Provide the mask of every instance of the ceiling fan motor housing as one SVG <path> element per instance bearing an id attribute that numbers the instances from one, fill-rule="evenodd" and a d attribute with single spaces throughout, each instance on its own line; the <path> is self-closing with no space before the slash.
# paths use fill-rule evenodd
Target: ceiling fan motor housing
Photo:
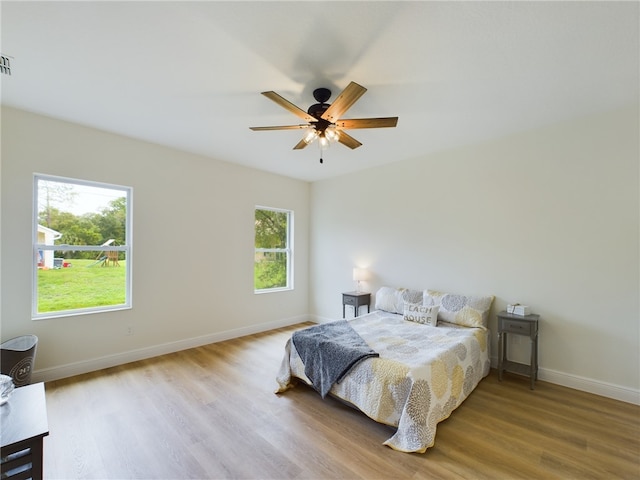
<path id="1" fill-rule="evenodd" d="M 331 92 L 329 89 L 325 88 L 318 88 L 313 91 L 313 96 L 316 100 L 317 102 L 322 103 L 326 103 L 327 101 L 331 96 Z"/>
<path id="2" fill-rule="evenodd" d="M 330 105 L 325 103 L 318 103 L 310 106 L 307 112 L 310 115 L 314 117 L 319 120 L 322 120 L 321 117 L 324 112 L 328 109 Z"/>
<path id="3" fill-rule="evenodd" d="M 328 109 L 330 105 L 326 103 L 331 96 L 331 91 L 326 88 L 318 88 L 313 91 L 313 95 L 315 99 L 318 103 L 311 105 L 307 111 L 308 114 L 320 120 L 323 113 Z"/>

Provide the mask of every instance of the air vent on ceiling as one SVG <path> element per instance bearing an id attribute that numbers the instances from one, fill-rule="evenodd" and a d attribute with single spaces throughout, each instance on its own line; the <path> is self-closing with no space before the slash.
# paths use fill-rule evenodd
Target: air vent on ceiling
<path id="1" fill-rule="evenodd" d="M 11 71 L 10 60 L 12 57 L 7 56 L 3 54 L 0 54 L 0 73 L 3 74 L 11 75 Z"/>

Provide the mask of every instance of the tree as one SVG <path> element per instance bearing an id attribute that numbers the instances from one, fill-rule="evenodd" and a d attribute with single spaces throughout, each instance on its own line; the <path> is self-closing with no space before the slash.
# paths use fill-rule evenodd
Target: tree
<path id="1" fill-rule="evenodd" d="M 269 210 L 256 209 L 255 214 L 255 248 L 286 248 L 287 244 L 287 227 L 288 213 Z"/>
<path id="2" fill-rule="evenodd" d="M 57 206 L 61 207 L 74 204 L 76 193 L 73 186 L 69 184 L 46 180 L 38 180 L 38 192 L 39 196 L 38 201 L 41 214 L 41 220 L 48 228 L 52 228 L 51 223 L 52 210 Z"/>
<path id="3" fill-rule="evenodd" d="M 126 197 L 120 197 L 109 202 L 109 206 L 101 211 L 101 214 L 92 214 L 93 222 L 98 226 L 103 238 L 102 242 L 106 242 L 110 239 L 114 239 L 117 245 L 121 245 L 125 244 L 126 238 Z"/>
<path id="4" fill-rule="evenodd" d="M 39 212 L 39 224 L 46 223 L 48 227 L 61 233 L 62 237 L 58 240 L 58 244 L 77 245 L 101 245 L 110 239 L 114 239 L 116 245 L 124 245 L 126 240 L 126 198 L 122 197 L 111 201 L 108 208 L 103 209 L 101 213 L 89 213 L 79 216 L 60 210 L 49 205 Z M 95 257 L 95 252 L 69 251 L 64 254 L 67 258 L 81 258 L 90 259 Z"/>

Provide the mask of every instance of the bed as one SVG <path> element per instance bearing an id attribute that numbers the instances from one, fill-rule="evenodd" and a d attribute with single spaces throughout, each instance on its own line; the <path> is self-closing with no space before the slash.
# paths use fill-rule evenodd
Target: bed
<path id="1" fill-rule="evenodd" d="M 377 422 L 398 428 L 396 433 L 383 444 L 399 451 L 423 453 L 434 444 L 437 424 L 448 417 L 469 395 L 490 370 L 488 312 L 494 297 L 476 297 L 448 294 L 431 290 L 421 291 L 383 287 L 376 293 L 376 311 L 347 321 L 349 325 L 378 356 L 366 356 L 352 366 L 340 380 L 331 386 L 329 393 L 355 407 Z M 305 372 L 305 366 L 291 336 L 286 343 L 284 357 L 276 378 L 278 385 L 277 393 L 285 392 L 299 381 L 314 386 Z"/>

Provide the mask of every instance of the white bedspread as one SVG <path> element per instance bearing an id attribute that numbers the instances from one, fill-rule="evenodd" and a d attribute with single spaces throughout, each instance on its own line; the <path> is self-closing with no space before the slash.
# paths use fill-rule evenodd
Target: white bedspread
<path id="1" fill-rule="evenodd" d="M 330 393 L 354 405 L 371 418 L 381 423 L 397 427 L 396 433 L 383 444 L 404 452 L 424 452 L 435 443 L 436 424 L 448 417 L 467 397 L 482 379 L 489 373 L 490 367 L 488 330 L 480 328 L 462 327 L 441 322 L 436 327 L 405 321 L 401 315 L 376 311 L 349 321 L 351 325 L 380 357 L 363 360 L 350 371 L 340 382 L 332 387 Z M 289 338 L 285 347 L 285 354 L 277 379 L 279 386 L 277 393 L 285 391 L 293 385 L 293 377 L 298 378 L 310 384 L 304 373 L 304 366 Z"/>

